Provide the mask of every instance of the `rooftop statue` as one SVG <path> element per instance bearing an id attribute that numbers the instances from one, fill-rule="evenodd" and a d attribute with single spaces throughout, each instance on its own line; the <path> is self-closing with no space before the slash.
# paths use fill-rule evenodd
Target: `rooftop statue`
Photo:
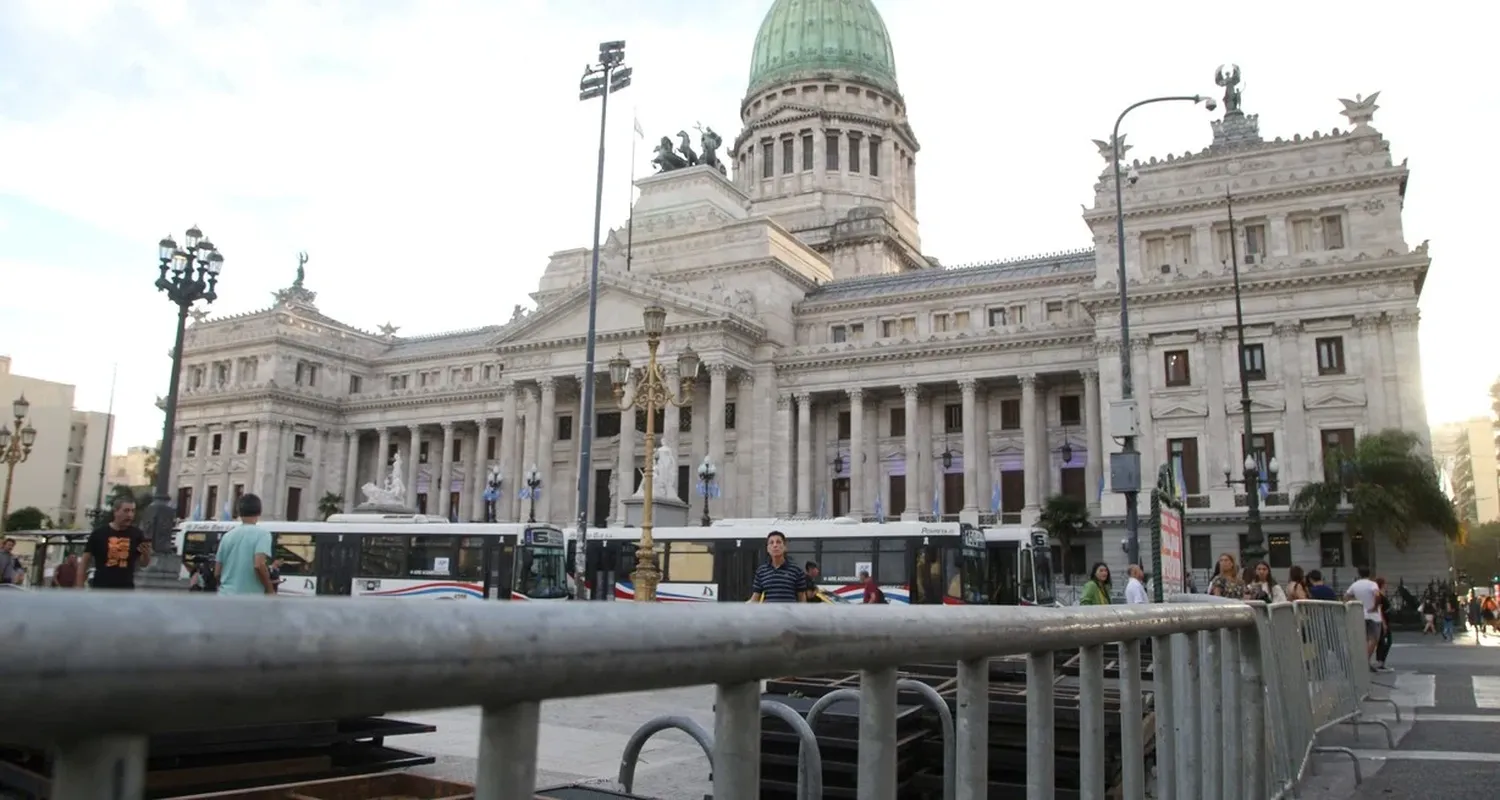
<path id="1" fill-rule="evenodd" d="M 298 265 L 295 279 L 292 285 L 293 288 L 302 288 L 305 277 L 305 265 L 308 260 L 308 255 L 305 251 L 301 251 L 298 257 Z"/>
<path id="2" fill-rule="evenodd" d="M 1239 86 L 1241 79 L 1241 70 L 1236 64 L 1222 65 L 1216 73 L 1216 84 L 1225 88 L 1224 101 L 1226 115 L 1242 113 L 1241 108 L 1241 90 Z"/>
<path id="3" fill-rule="evenodd" d="M 1379 107 L 1375 102 L 1381 93 L 1377 91 L 1368 97 L 1356 94 L 1355 100 L 1339 99 L 1345 108 L 1340 113 L 1346 117 L 1356 130 L 1368 127 Z"/>
<path id="4" fill-rule="evenodd" d="M 717 150 L 722 144 L 722 138 L 710 128 L 694 126 L 700 133 L 699 143 L 702 154 L 693 148 L 690 135 L 684 130 L 677 132 L 679 143 L 674 147 L 670 136 L 662 136 L 654 149 L 655 155 L 651 162 L 658 167 L 658 172 L 667 172 L 699 165 L 713 166 L 722 174 L 726 174 L 726 167 L 718 157 Z"/>

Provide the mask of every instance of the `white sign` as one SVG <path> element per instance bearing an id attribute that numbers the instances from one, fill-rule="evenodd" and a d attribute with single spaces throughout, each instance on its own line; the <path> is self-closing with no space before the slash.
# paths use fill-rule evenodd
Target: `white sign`
<path id="1" fill-rule="evenodd" d="M 872 562 L 855 562 L 855 575 L 858 576 L 863 573 L 873 574 Z"/>
<path id="2" fill-rule="evenodd" d="M 435 557 L 433 564 L 433 572 L 438 574 L 445 575 L 450 574 L 450 559 L 447 557 Z"/>

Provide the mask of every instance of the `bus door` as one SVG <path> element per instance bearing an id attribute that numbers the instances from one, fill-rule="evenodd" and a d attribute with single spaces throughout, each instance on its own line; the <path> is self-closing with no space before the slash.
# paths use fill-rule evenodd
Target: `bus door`
<path id="1" fill-rule="evenodd" d="M 992 605 L 1016 605 L 1020 603 L 1018 571 L 1020 548 L 1018 542 L 990 542 L 988 546 L 986 589 Z"/>
<path id="2" fill-rule="evenodd" d="M 942 546 L 931 540 L 909 540 L 909 562 L 910 566 L 909 603 L 913 605 L 924 604 L 943 604 L 945 592 L 943 573 L 944 554 Z"/>
<path id="3" fill-rule="evenodd" d="M 347 596 L 352 595 L 352 586 L 359 558 L 359 537 L 336 534 L 318 534 L 314 536 L 316 552 L 315 567 L 317 578 L 316 594 Z"/>
<path id="4" fill-rule="evenodd" d="M 715 544 L 714 565 L 714 579 L 718 587 L 718 601 L 723 602 L 745 602 L 751 597 L 754 574 L 760 562 L 763 545 L 761 539 L 747 543 L 742 540 L 721 540 Z"/>
<path id="5" fill-rule="evenodd" d="M 516 537 L 508 536 L 487 537 L 484 546 L 484 598 L 494 600 L 512 600 L 516 545 Z"/>
<path id="6" fill-rule="evenodd" d="M 631 574 L 635 568 L 636 542 L 616 539 L 604 540 L 590 540 L 586 552 L 586 567 L 592 587 L 590 598 L 598 600 L 616 600 L 616 584 L 622 582 L 629 583 Z"/>

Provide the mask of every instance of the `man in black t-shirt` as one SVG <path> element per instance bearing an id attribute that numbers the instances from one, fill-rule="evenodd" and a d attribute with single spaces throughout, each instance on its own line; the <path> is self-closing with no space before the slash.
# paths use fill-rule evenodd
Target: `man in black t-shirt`
<path id="1" fill-rule="evenodd" d="M 91 532 L 79 565 L 79 574 L 86 577 L 90 566 L 94 566 L 94 577 L 90 585 L 96 589 L 134 589 L 135 570 L 150 565 L 152 554 L 151 546 L 142 530 L 134 526 L 135 504 L 130 498 L 120 497 L 112 505 L 112 520 Z M 87 581 L 79 580 L 75 585 L 82 587 Z"/>

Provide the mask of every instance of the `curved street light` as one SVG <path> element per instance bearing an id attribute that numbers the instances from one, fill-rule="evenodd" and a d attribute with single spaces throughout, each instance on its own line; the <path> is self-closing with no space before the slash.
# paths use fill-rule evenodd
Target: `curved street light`
<path id="1" fill-rule="evenodd" d="M 698 468 L 697 473 L 699 479 L 698 492 L 703 499 L 703 508 L 701 522 L 702 527 L 709 527 L 711 523 L 711 517 L 709 507 L 709 499 L 715 495 L 715 483 L 717 476 L 717 468 L 709 456 L 705 456 Z"/>
<path id="2" fill-rule="evenodd" d="M 4 528 L 4 521 L 8 518 L 15 467 L 19 464 L 27 461 L 35 443 L 37 432 L 35 428 L 26 422 L 30 404 L 23 394 L 13 402 L 12 410 L 14 418 L 14 425 L 0 425 L 0 459 L 6 466 L 7 470 L 3 500 L 0 504 L 0 529 Z"/>

